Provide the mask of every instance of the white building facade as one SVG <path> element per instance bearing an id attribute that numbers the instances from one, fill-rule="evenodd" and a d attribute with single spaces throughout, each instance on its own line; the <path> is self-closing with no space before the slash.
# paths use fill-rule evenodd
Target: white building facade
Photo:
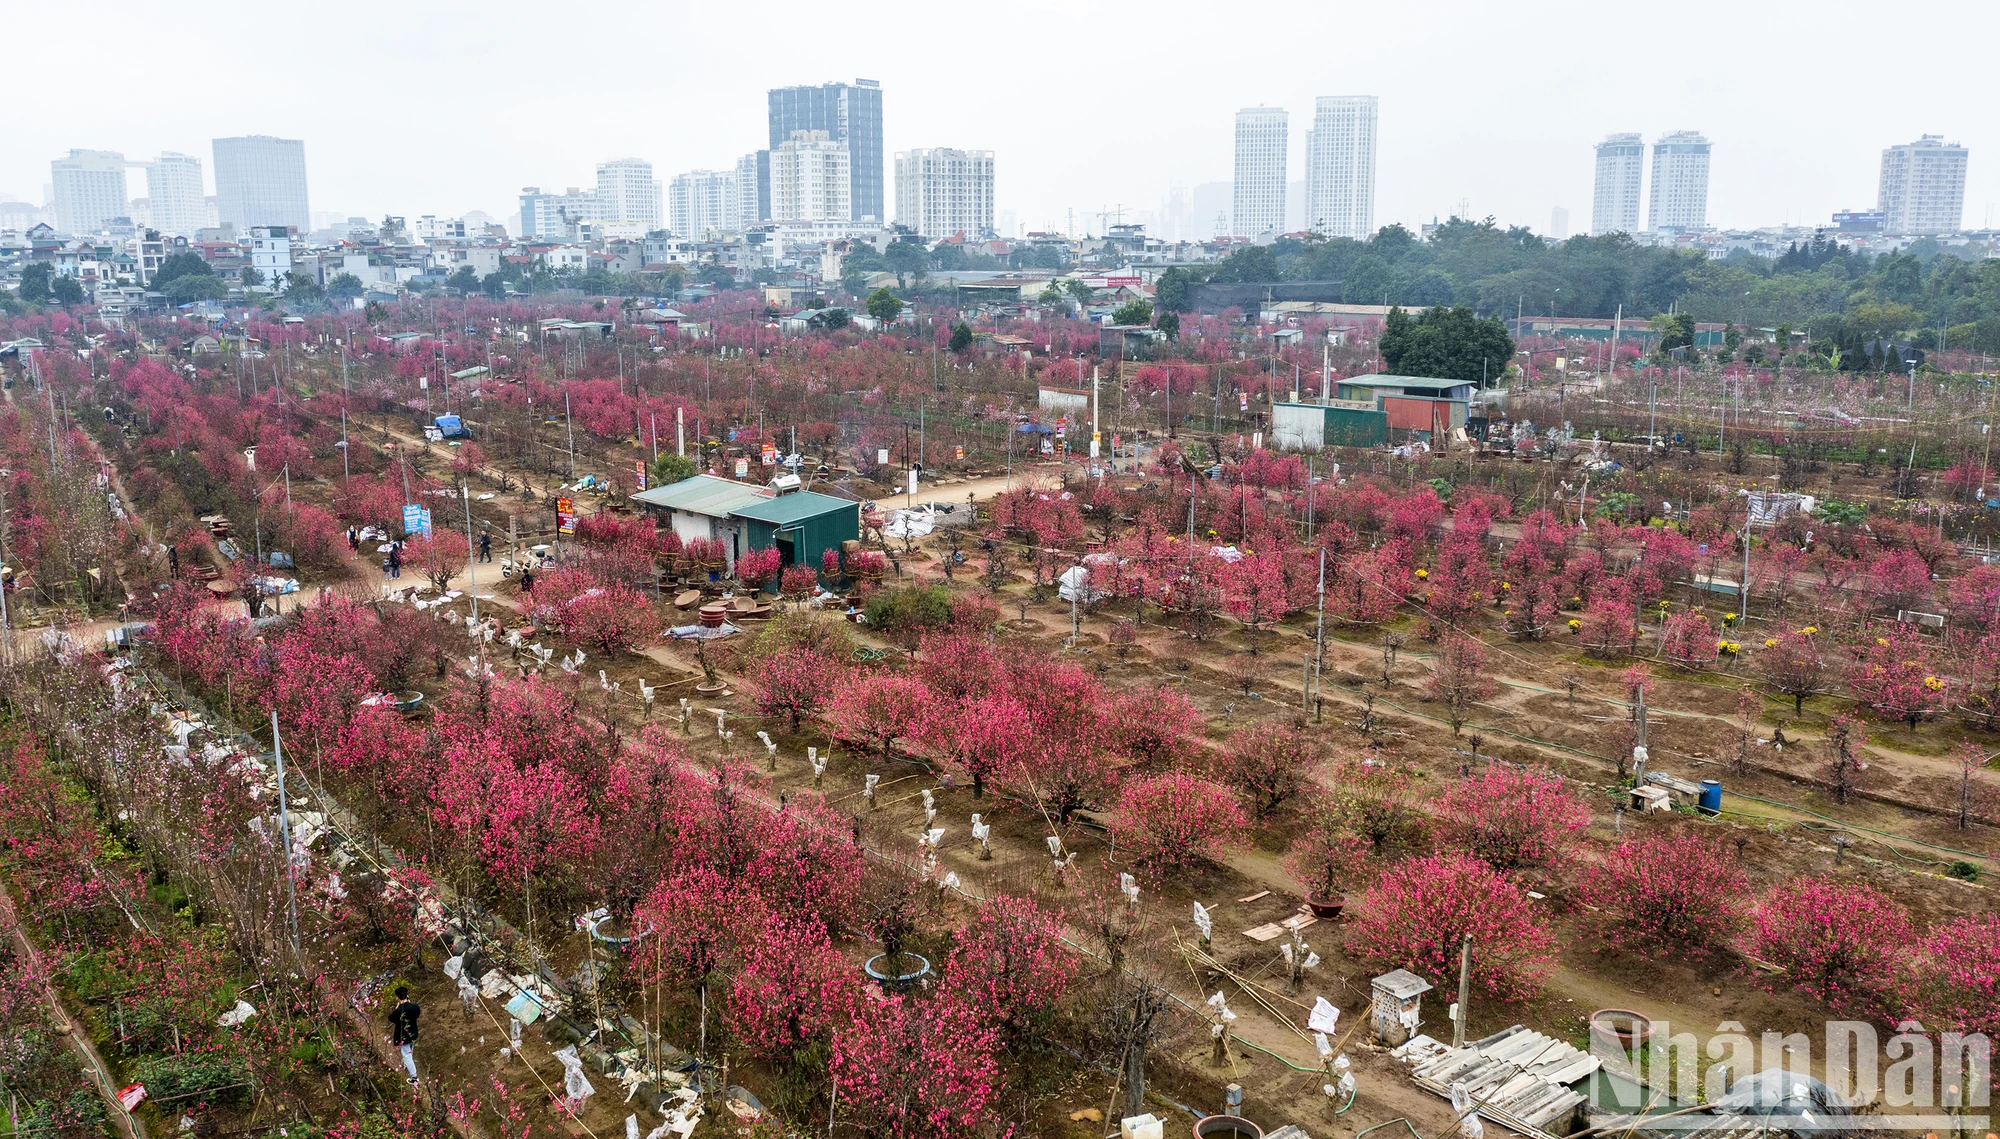
<path id="1" fill-rule="evenodd" d="M 145 164 L 150 207 L 150 225 L 164 233 L 191 238 L 208 224 L 203 169 L 200 158 L 173 152 L 163 152 L 152 162 Z"/>
<path id="2" fill-rule="evenodd" d="M 677 237 L 695 240 L 710 240 L 724 233 L 737 231 L 740 207 L 736 173 L 708 170 L 696 170 L 677 175 L 671 182 L 669 192 L 669 230 Z"/>
<path id="3" fill-rule="evenodd" d="M 1917 142 L 1890 147 L 1883 150 L 1877 207 L 1883 214 L 1884 232 L 1900 235 L 1931 235 L 1957 231 L 1961 226 L 1969 150 L 1957 143 L 1945 144 L 1943 136 L 1924 135 Z"/>
<path id="4" fill-rule="evenodd" d="M 849 153 L 845 143 L 834 140 L 826 130 L 794 131 L 789 138 L 772 149 L 770 162 L 771 220 L 784 222 L 847 220 L 851 219 Z"/>
<path id="5" fill-rule="evenodd" d="M 251 265 L 263 278 L 263 288 L 272 292 L 281 291 L 287 283 L 285 278 L 293 266 L 289 226 L 253 226 L 250 231 L 251 241 Z"/>
<path id="6" fill-rule="evenodd" d="M 1639 133 L 1617 133 L 1608 136 L 1596 146 L 1596 156 L 1591 231 L 1593 236 L 1620 232 L 1637 233 L 1639 229 L 1644 152 L 1643 141 Z"/>
<path id="7" fill-rule="evenodd" d="M 74 235 L 93 235 L 104 229 L 113 218 L 129 217 L 125 175 L 126 161 L 122 153 L 73 148 L 66 157 L 53 160 L 51 166 L 57 230 Z"/>
<path id="8" fill-rule="evenodd" d="M 1316 100 L 1313 130 L 1308 135 L 1307 171 L 1308 225 L 1327 238 L 1344 237 L 1364 239 L 1374 233 L 1373 220 L 1379 100 L 1376 96 L 1323 96 Z"/>
<path id="9" fill-rule="evenodd" d="M 1651 185 L 1648 207 L 1648 230 L 1656 232 L 1671 230 L 1698 230 L 1706 227 L 1706 210 L 1710 165 L 1710 143 L 1702 134 L 1692 131 L 1676 131 L 1662 136 L 1653 146 Z"/>
<path id="10" fill-rule="evenodd" d="M 296 227 L 300 233 L 310 232 L 311 225 L 303 142 L 262 135 L 214 139 L 213 145 L 219 221 L 235 228 L 240 235 L 255 226 L 282 225 Z"/>
<path id="11" fill-rule="evenodd" d="M 1240 109 L 1235 120 L 1233 201 L 1233 229 L 1235 236 L 1249 236 L 1282 231 L 1286 225 L 1289 115 L 1283 108 L 1259 107 Z"/>
<path id="12" fill-rule="evenodd" d="M 597 181 L 595 199 L 598 214 L 593 220 L 616 223 L 636 223 L 651 229 L 660 228 L 663 219 L 661 185 L 654 177 L 652 164 L 637 158 L 622 158 L 599 164 L 596 169 Z"/>
<path id="13" fill-rule="evenodd" d="M 994 236 L 994 155 L 991 151 L 944 148 L 928 148 L 895 153 L 896 221 L 927 237 L 946 238 L 958 235 L 976 241 Z"/>

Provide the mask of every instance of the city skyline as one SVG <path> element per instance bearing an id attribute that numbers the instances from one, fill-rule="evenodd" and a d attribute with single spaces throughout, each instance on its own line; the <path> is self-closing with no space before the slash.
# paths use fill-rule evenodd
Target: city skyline
<path id="1" fill-rule="evenodd" d="M 1584 218 L 1593 188 L 1584 149 L 1610 132 L 1639 130 L 1650 140 L 1681 125 L 1699 124 L 1715 148 L 1706 220 L 1719 227 L 1826 221 L 1835 210 L 1871 208 L 1877 201 L 1881 150 L 1933 132 L 1970 150 L 1962 218 L 1968 228 L 2000 219 L 1999 121 L 1973 111 L 1986 101 L 1967 69 L 1940 68 L 1925 85 L 1830 84 L 1808 101 L 1792 92 L 1807 73 L 1697 63 L 1634 82 L 1629 52 L 1585 53 L 1558 73 L 1517 75 L 1500 114 L 1490 114 L 1476 70 L 1443 68 L 1422 90 L 1399 84 L 1396 63 L 1359 51 L 1328 78 L 1310 68 L 1278 78 L 1270 62 L 1217 60 L 1211 79 L 1150 94 L 1151 112 L 1109 131 L 1022 113 L 1018 92 L 1059 83 L 1060 66 L 1028 57 L 1019 63 L 1018 83 L 959 89 L 942 99 L 935 68 L 881 49 L 896 39 L 830 27 L 807 44 L 768 44 L 753 62 L 699 63 L 663 74 L 641 68 L 590 69 L 533 100 L 498 103 L 475 85 L 455 84 L 416 43 L 440 42 L 452 59 L 473 60 L 505 47 L 504 26 L 527 8 L 503 2 L 476 25 L 427 8 L 371 8 L 408 33 L 370 50 L 366 82 L 334 101 L 291 83 L 275 57 L 252 57 L 230 75 L 190 71 L 186 99 L 133 103 L 105 84 L 77 85 L 53 112 L 20 121 L 0 165 L 0 192 L 39 204 L 52 160 L 72 148 L 115 150 L 133 158 L 171 151 L 207 157 L 212 138 L 260 132 L 305 140 L 313 152 L 311 198 L 345 216 L 511 214 L 520 185 L 588 186 L 596 163 L 635 153 L 663 172 L 725 168 L 768 142 L 768 91 L 869 75 L 883 85 L 884 154 L 939 143 L 992 151 L 1008 166 L 997 207 L 1027 228 L 1101 229 L 1100 212 L 1156 210 L 1173 191 L 1231 179 L 1233 112 L 1259 103 L 1293 109 L 1289 185 L 1300 181 L 1308 108 L 1329 89 L 1383 94 L 1374 223 L 1415 225 L 1457 210 L 1541 229 L 1557 205 Z M 1860 5 L 1831 5 L 1826 19 L 1800 29 L 1762 12 L 1695 3 L 1689 21 L 1715 20 L 1746 42 L 1782 43 L 1784 58 L 1824 58 L 1845 44 L 1842 11 L 1859 18 Z M 199 26 L 148 18 L 136 5 L 88 4 L 106 51 L 162 57 L 205 51 Z M 1468 60 L 1519 33 L 1520 18 L 1462 4 L 1427 50 L 1441 60 Z M 1134 51 L 1187 48 L 1194 7 L 1168 5 L 1163 29 L 1130 30 L 1106 11 L 1062 12 L 1080 35 L 1115 34 Z M 325 30 L 316 19 L 222 3 L 216 21 L 249 17 L 306 46 Z M 641 131 L 589 110 L 612 99 L 673 107 L 670 129 Z M 2000 29 L 2000 16 L 1982 7 L 1917 4 L 1969 32 Z M 1384 12 L 1346 14 L 1355 41 L 1392 39 L 1401 25 Z M 1591 13 L 1610 41 L 1644 39 L 1646 22 L 1633 12 Z M 413 101 L 453 130 L 374 130 L 361 124 L 393 121 Z M 12 19 L 22 36 L 61 37 L 65 23 L 38 9 Z M 967 17 L 937 13 L 938 29 L 983 44 L 992 33 Z M 673 17 L 692 36 L 725 34 L 722 15 L 694 11 Z M 61 84 L 53 62 L 23 59 L 22 83 Z M 1540 3 L 1533 12 L 1577 28 L 1581 7 Z M 1311 6 L 1279 4 L 1270 13 L 1280 22 L 1313 20 Z"/>

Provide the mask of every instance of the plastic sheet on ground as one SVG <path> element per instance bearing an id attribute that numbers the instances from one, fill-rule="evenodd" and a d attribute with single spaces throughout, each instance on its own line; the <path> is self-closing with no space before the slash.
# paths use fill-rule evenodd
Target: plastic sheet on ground
<path id="1" fill-rule="evenodd" d="M 717 639 L 741 632 L 740 628 L 725 621 L 720 627 L 711 628 L 698 624 L 672 627 L 665 632 L 668 637 L 676 639 Z"/>
<path id="2" fill-rule="evenodd" d="M 889 522 L 882 528 L 883 536 L 890 538 L 918 538 L 930 534 L 936 527 L 936 512 L 927 507 L 912 509 L 898 509 L 894 511 Z"/>

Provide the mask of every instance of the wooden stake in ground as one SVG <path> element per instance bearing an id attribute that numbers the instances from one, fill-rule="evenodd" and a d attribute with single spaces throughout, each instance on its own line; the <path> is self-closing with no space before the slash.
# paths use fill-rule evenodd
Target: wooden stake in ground
<path id="1" fill-rule="evenodd" d="M 1457 1003 L 1454 1007 L 1454 1049 L 1464 1048 L 1465 1044 L 1469 1007 L 1469 980 L 1471 949 L 1471 937 L 1468 933 L 1463 939 L 1461 949 L 1461 965 Z"/>

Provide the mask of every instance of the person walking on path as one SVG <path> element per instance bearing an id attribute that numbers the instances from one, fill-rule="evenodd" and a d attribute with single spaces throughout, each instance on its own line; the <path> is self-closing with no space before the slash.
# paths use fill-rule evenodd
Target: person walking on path
<path id="1" fill-rule="evenodd" d="M 394 543 L 391 547 L 388 557 L 389 577 L 399 579 L 402 564 L 401 543 Z"/>
<path id="2" fill-rule="evenodd" d="M 492 539 L 490 531 L 481 533 L 479 544 L 479 561 L 487 563 L 491 563 L 491 549 Z"/>
<path id="3" fill-rule="evenodd" d="M 419 1083 L 414 1052 L 414 1045 L 419 1037 L 420 1006 L 409 998 L 409 987 L 400 983 L 393 992 L 399 1000 L 388 1016 L 391 1027 L 390 1043 L 399 1047 L 403 1063 L 408 1073 L 407 1082 L 413 1086 Z"/>

